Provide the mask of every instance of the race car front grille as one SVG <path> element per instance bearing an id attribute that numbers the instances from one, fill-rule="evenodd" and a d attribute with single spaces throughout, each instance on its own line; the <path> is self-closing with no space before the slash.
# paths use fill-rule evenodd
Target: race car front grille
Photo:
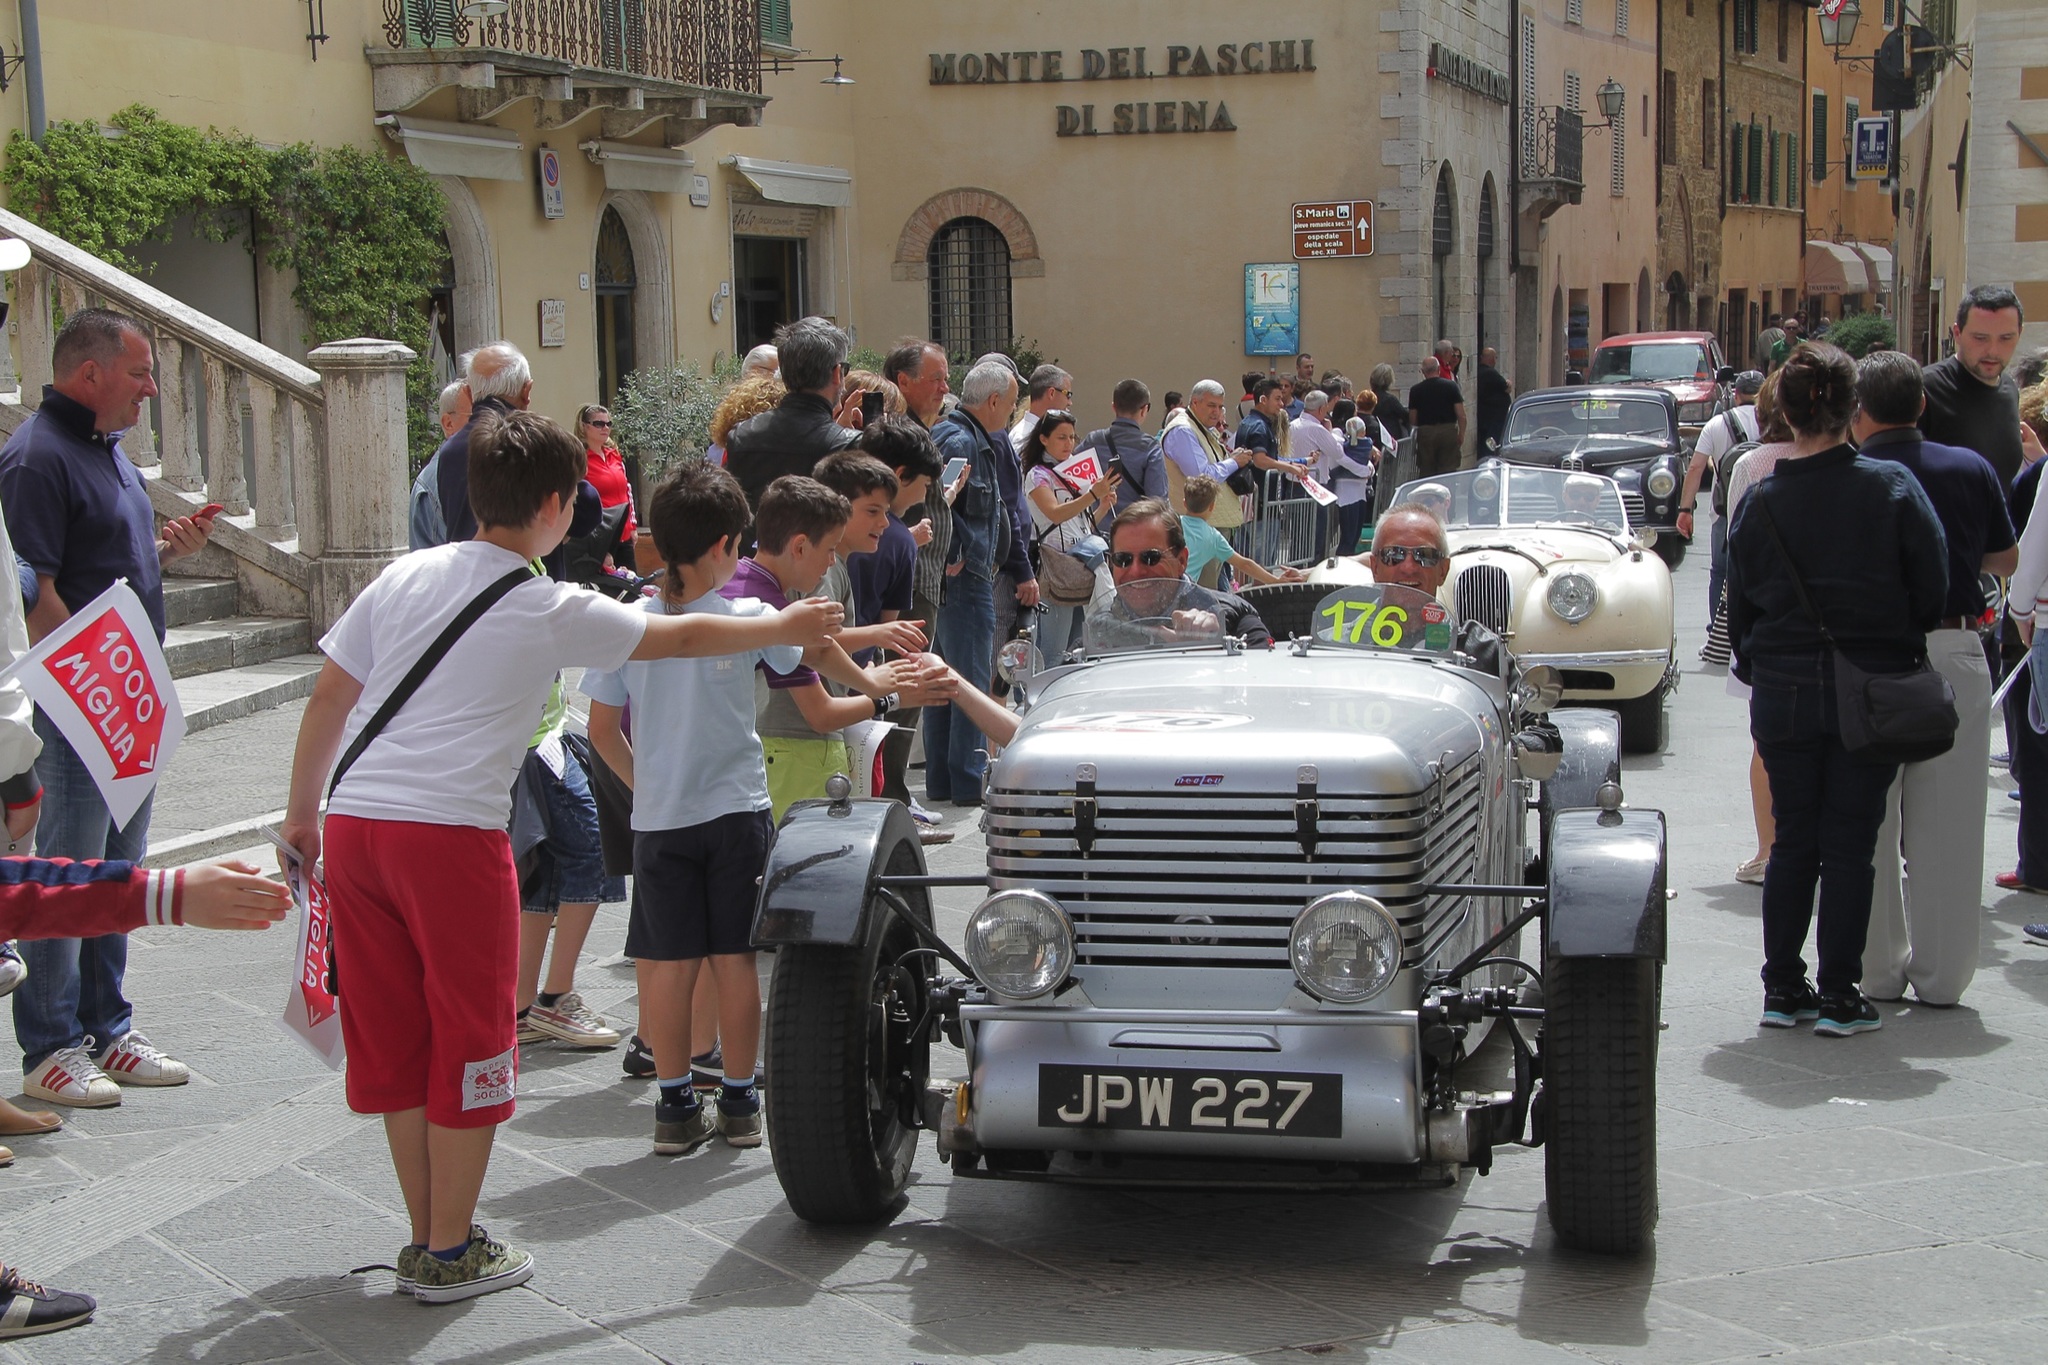
<path id="1" fill-rule="evenodd" d="M 1313 853 L 1303 846 L 1294 797 L 1183 793 L 1098 793 L 1088 850 L 1076 838 L 1073 793 L 987 793 L 989 866 L 995 886 L 1033 888 L 1056 898 L 1074 919 L 1080 964 L 1289 970 L 1287 943 L 1292 922 L 1311 900 L 1330 891 L 1352 888 L 1381 900 L 1403 925 L 1405 966 L 1423 962 L 1464 915 L 1465 899 L 1421 894 L 1422 883 L 1467 880 L 1476 866 L 1482 796 L 1478 761 L 1469 760 L 1445 779 L 1440 792 L 1381 797 L 1319 797 Z"/>
<path id="2" fill-rule="evenodd" d="M 1642 496 L 1635 491 L 1621 490 L 1621 497 L 1625 512 L 1631 527 L 1639 527 L 1645 524 L 1645 505 Z"/>
<path id="3" fill-rule="evenodd" d="M 1504 638 L 1508 632 L 1512 608 L 1510 579 L 1505 569 L 1494 564 L 1477 564 L 1462 570 L 1455 583 L 1455 605 L 1459 621 L 1477 621 Z"/>

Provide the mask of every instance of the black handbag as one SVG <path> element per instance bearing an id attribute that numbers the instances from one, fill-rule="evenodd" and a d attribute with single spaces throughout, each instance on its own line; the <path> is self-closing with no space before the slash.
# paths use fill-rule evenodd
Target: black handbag
<path id="1" fill-rule="evenodd" d="M 1954 690 L 1923 653 L 1915 667 L 1902 673 L 1870 673 L 1847 658 L 1827 629 L 1783 541 L 1761 488 L 1751 490 L 1769 533 L 1787 567 L 1800 603 L 1833 654 L 1839 737 L 1845 750 L 1877 762 L 1902 764 L 1927 761 L 1951 750 L 1960 722 Z"/>

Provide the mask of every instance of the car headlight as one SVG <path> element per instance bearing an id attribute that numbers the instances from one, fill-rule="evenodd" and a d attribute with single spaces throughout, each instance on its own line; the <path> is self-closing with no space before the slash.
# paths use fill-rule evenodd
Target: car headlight
<path id="1" fill-rule="evenodd" d="M 1660 465 L 1649 473 L 1645 482 L 1645 489 L 1651 497 L 1661 500 L 1670 496 L 1677 486 L 1677 477 L 1670 467 Z"/>
<path id="2" fill-rule="evenodd" d="M 1547 604 L 1552 612 L 1567 623 L 1576 624 L 1588 618 L 1596 608 L 1599 596 L 1597 585 L 1588 575 L 1573 570 L 1558 575 L 1551 582 L 1546 595 Z"/>
<path id="3" fill-rule="evenodd" d="M 1472 478 L 1471 491 L 1474 499 L 1481 503 L 1491 503 L 1499 492 L 1499 481 L 1496 472 L 1491 469 L 1482 469 Z"/>
<path id="4" fill-rule="evenodd" d="M 965 957 L 981 982 L 994 993 L 1010 999 L 1029 1000 L 1051 992 L 1068 978 L 1075 960 L 1074 932 L 1068 915 L 1051 897 L 1030 890 L 1007 890 L 992 894 L 971 914 L 965 937 Z"/>
<path id="5" fill-rule="evenodd" d="M 1677 409 L 1677 420 L 1685 424 L 1703 424 L 1713 416 L 1714 403 L 1710 400 L 1706 401 L 1678 404 Z"/>
<path id="6" fill-rule="evenodd" d="M 1317 898 L 1296 918 L 1289 939 L 1290 961 L 1301 985 L 1317 999 L 1353 1005 L 1374 998 L 1391 984 L 1401 966 L 1402 941 L 1399 923 L 1381 902 L 1357 892 L 1343 891 Z"/>

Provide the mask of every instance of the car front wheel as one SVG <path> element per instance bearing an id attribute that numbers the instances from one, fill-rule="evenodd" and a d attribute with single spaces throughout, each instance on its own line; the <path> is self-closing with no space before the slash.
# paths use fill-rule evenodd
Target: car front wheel
<path id="1" fill-rule="evenodd" d="M 1648 1241 L 1657 1216 L 1655 1081 L 1659 1022 L 1659 963 L 1649 958 L 1556 958 L 1549 962 L 1544 983 L 1541 1122 L 1546 1150 L 1546 1187 L 1549 1219 L 1561 1243 L 1580 1250 L 1625 1254 L 1639 1252 Z"/>
<path id="2" fill-rule="evenodd" d="M 1644 696 L 1614 703 L 1618 718 L 1622 751 L 1631 754 L 1661 753 L 1665 742 L 1665 688 L 1660 685 Z"/>

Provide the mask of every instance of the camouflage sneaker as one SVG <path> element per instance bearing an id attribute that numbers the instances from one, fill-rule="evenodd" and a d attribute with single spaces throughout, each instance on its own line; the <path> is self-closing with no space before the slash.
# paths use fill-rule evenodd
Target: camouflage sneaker
<path id="1" fill-rule="evenodd" d="M 431 1254 L 422 1254 L 416 1265 L 415 1298 L 426 1303 L 451 1303 L 524 1284 L 531 1276 L 534 1264 L 531 1255 L 493 1239 L 481 1225 L 472 1225 L 470 1239 L 462 1255 L 451 1263 Z"/>
<path id="2" fill-rule="evenodd" d="M 721 1104 L 716 1116 L 715 1123 L 717 1131 L 728 1145 L 735 1148 L 757 1148 L 762 1144 L 763 1122 L 759 1104 L 750 1112 L 742 1114 L 727 1113 Z"/>
<path id="3" fill-rule="evenodd" d="M 396 1278 L 396 1292 L 401 1295 L 412 1296 L 416 1295 L 416 1285 L 420 1258 L 425 1254 L 425 1248 L 408 1243 L 397 1255 L 395 1268 Z"/>

